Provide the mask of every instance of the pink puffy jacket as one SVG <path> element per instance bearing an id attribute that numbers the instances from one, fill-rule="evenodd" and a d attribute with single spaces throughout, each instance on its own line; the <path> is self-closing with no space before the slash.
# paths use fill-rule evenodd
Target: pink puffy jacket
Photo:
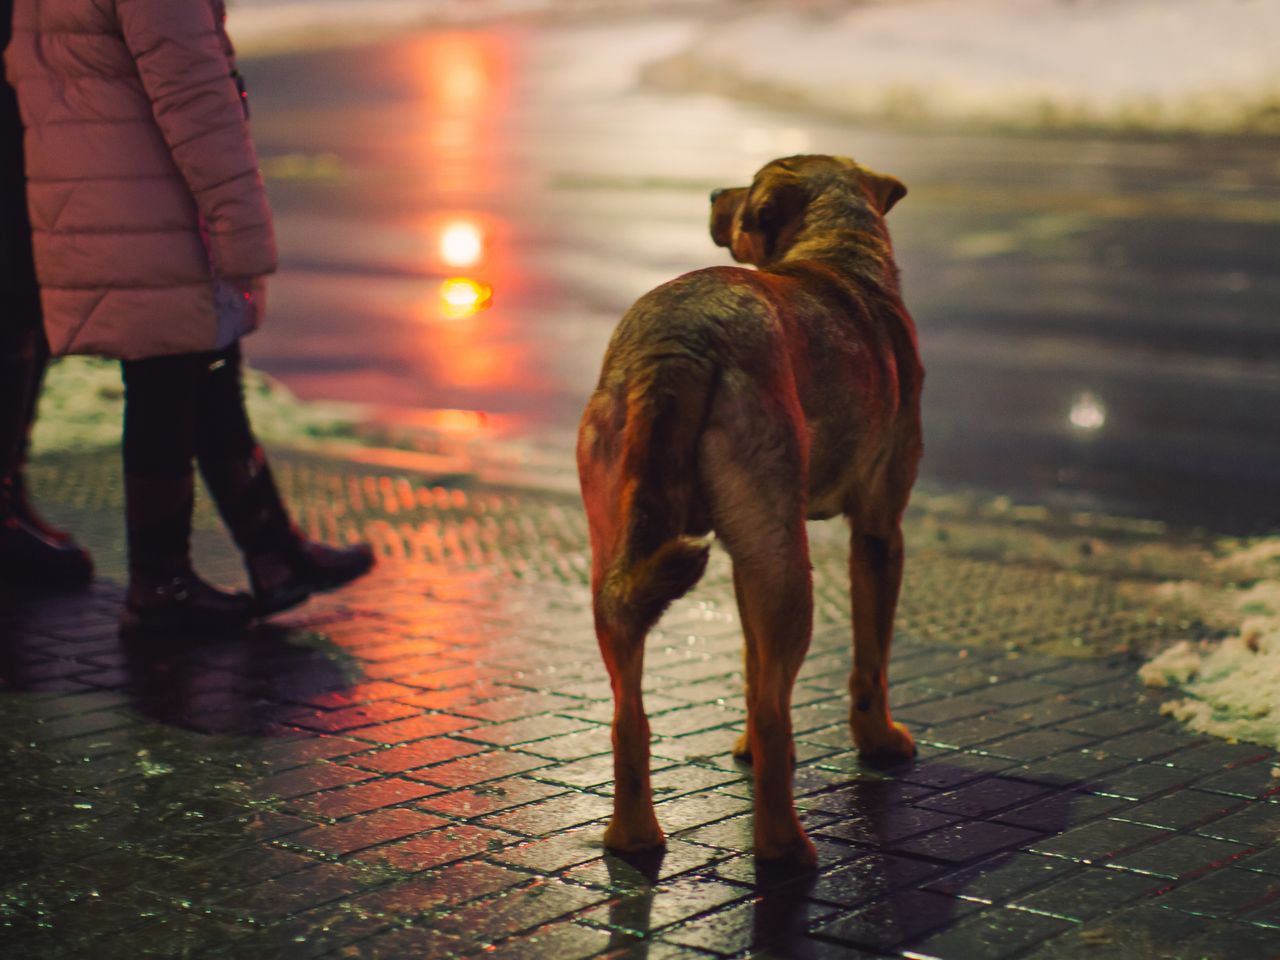
<path id="1" fill-rule="evenodd" d="M 214 349 L 227 339 L 214 307 L 212 274 L 243 282 L 275 271 L 277 261 L 271 216 L 233 70 L 233 52 L 222 25 L 225 14 L 222 0 L 16 0 L 13 37 L 5 55 L 8 78 L 18 94 L 24 124 L 29 204 L 46 327 L 55 354 L 86 353 L 131 359 Z"/>

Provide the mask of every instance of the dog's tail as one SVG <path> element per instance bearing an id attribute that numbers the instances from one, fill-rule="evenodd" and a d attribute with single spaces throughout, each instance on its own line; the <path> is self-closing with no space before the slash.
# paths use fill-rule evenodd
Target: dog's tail
<path id="1" fill-rule="evenodd" d="M 705 571 L 710 551 L 709 539 L 689 535 L 689 524 L 700 496 L 699 445 L 717 379 L 715 366 L 695 359 L 665 357 L 632 382 L 626 398 L 626 418 L 617 492 L 620 526 L 617 546 L 604 572 L 599 597 L 601 613 L 616 627 L 640 633 L 651 628 L 670 604 L 691 589 Z"/>

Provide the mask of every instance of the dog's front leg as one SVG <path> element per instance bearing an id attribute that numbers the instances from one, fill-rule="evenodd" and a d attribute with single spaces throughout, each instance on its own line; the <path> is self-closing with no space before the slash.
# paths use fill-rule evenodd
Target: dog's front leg
<path id="1" fill-rule="evenodd" d="M 650 726 L 643 706 L 642 683 L 644 633 L 632 637 L 598 622 L 597 631 L 600 647 L 610 678 L 614 700 L 612 739 L 615 775 L 614 790 L 614 813 L 604 837 L 606 847 L 623 852 L 636 852 L 661 846 L 666 842 L 653 808 L 650 775 Z"/>
<path id="2" fill-rule="evenodd" d="M 850 681 L 852 701 L 850 720 L 853 738 L 859 751 L 870 758 L 884 760 L 908 759 L 916 754 L 914 739 L 904 726 L 893 721 L 890 715 L 888 693 L 888 667 L 895 615 L 903 570 L 903 543 L 900 526 L 887 536 L 864 535 L 854 528 L 851 545 L 850 566 L 854 629 L 854 666 Z"/>

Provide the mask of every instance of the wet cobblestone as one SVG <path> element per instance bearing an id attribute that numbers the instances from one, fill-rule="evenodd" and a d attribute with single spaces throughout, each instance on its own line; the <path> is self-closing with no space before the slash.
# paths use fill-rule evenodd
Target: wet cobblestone
<path id="1" fill-rule="evenodd" d="M 33 473 L 45 508 L 92 546 L 102 575 L 88 592 L 54 596 L 0 593 L 0 725 L 9 827 L 0 840 L 0 955 L 6 957 L 644 957 L 650 960 L 705 957 L 1176 958 L 1280 956 L 1277 757 L 1269 750 L 1190 737 L 1158 714 L 1158 699 L 1136 685 L 1131 650 L 1209 627 L 1143 601 L 1149 577 L 1075 562 L 1034 563 L 947 539 L 917 515 L 908 526 L 910 555 L 893 670 L 895 704 L 922 746 L 916 763 L 879 771 L 859 764 L 846 729 L 849 622 L 843 536 L 835 525 L 813 533 L 818 629 L 796 692 L 798 806 L 820 852 L 816 877 L 761 872 L 751 856 L 751 779 L 727 752 L 742 724 L 739 638 L 726 559 L 717 556 L 704 583 L 669 613 L 651 638 L 645 691 L 654 731 L 655 800 L 671 842 L 664 856 L 620 859 L 600 847 L 611 791 L 609 690 L 590 625 L 584 520 L 572 498 L 282 453 L 276 467 L 303 524 L 317 537 L 373 539 L 383 560 L 369 579 L 242 635 L 123 644 L 115 633 L 123 580 L 118 468 L 113 454 L 42 460 Z M 243 582 L 237 559 L 204 506 L 196 546 L 202 572 L 226 583 Z"/>

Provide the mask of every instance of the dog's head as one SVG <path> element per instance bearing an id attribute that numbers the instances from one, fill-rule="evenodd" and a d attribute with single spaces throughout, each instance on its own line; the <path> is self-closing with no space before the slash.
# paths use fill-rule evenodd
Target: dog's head
<path id="1" fill-rule="evenodd" d="M 711 234 L 715 244 L 728 248 L 736 261 L 761 266 L 780 260 L 800 242 L 818 233 L 844 229 L 883 230 L 882 217 L 907 193 L 905 185 L 892 176 L 878 174 L 843 156 L 803 155 L 774 160 L 759 170 L 750 186 L 712 191 Z"/>

